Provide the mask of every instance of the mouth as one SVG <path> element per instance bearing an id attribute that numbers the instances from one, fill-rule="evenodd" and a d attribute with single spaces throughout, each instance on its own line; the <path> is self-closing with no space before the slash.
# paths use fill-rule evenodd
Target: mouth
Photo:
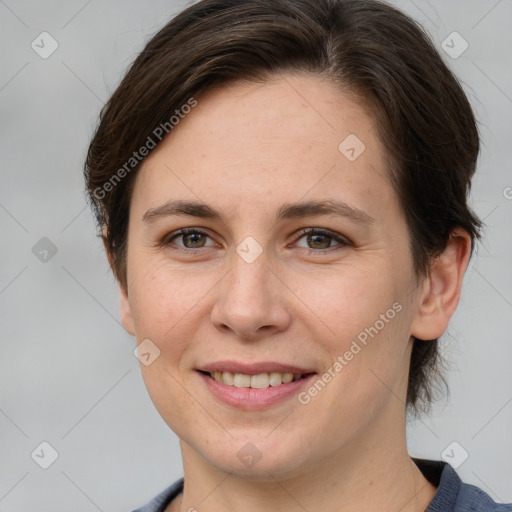
<path id="1" fill-rule="evenodd" d="M 283 373 L 278 372 L 262 373 L 252 375 L 239 373 L 234 373 L 226 371 L 217 371 L 213 372 L 199 371 L 214 380 L 227 386 L 242 388 L 263 389 L 271 387 L 275 387 L 290 383 L 295 382 L 308 377 L 314 374 L 314 372 L 302 373 L 293 373 L 289 372 Z"/>
<path id="2" fill-rule="evenodd" d="M 228 362 L 220 362 L 205 366 L 197 370 L 212 397 L 230 406 L 247 411 L 263 410 L 294 396 L 305 386 L 309 383 L 317 372 L 309 369 L 275 363 L 262 363 L 244 364 Z"/>

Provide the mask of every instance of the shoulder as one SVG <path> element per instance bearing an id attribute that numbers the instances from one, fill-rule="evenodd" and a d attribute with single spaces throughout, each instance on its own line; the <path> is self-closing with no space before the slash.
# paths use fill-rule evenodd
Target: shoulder
<path id="1" fill-rule="evenodd" d="M 512 503 L 497 503 L 485 492 L 480 488 L 473 485 L 462 482 L 460 488 L 457 498 L 455 511 L 459 512 L 512 512 Z"/>
<path id="2" fill-rule="evenodd" d="M 512 512 L 512 504 L 501 504 L 496 502 L 484 491 L 478 487 L 467 483 L 464 483 L 454 469 L 447 462 L 436 460 L 431 460 L 412 458 L 415 463 L 429 481 L 438 488 L 430 504 L 425 512 Z"/>
<path id="3" fill-rule="evenodd" d="M 512 512 L 512 503 L 507 504 L 495 502 L 486 492 L 476 486 L 463 482 L 453 468 L 447 463 L 443 461 L 412 458 L 415 463 L 429 481 L 437 487 L 437 491 L 425 512 Z M 132 512 L 164 512 L 169 503 L 183 491 L 184 478 L 181 478 L 163 491 L 143 506 Z"/>
<path id="4" fill-rule="evenodd" d="M 164 512 L 166 508 L 173 499 L 177 496 L 183 491 L 183 485 L 185 479 L 181 478 L 170 486 L 165 489 L 147 503 L 141 507 L 132 512 Z"/>

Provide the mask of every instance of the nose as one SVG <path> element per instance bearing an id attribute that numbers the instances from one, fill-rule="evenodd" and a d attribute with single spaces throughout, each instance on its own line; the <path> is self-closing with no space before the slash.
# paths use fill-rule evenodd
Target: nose
<path id="1" fill-rule="evenodd" d="M 289 311 L 290 303 L 290 292 L 274 270 L 269 267 L 269 262 L 264 252 L 254 261 L 249 263 L 238 255 L 234 253 L 232 269 L 215 289 L 217 294 L 211 315 L 211 319 L 214 326 L 225 334 L 230 332 L 243 340 L 254 340 L 286 330 L 292 319 Z"/>

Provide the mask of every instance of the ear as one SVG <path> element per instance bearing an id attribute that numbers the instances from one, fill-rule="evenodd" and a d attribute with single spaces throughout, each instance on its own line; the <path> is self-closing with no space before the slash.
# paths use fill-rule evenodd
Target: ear
<path id="1" fill-rule="evenodd" d="M 469 235 L 464 229 L 457 227 L 451 233 L 445 250 L 433 261 L 429 275 L 424 280 L 418 306 L 411 329 L 411 335 L 422 340 L 431 340 L 439 338 L 445 331 L 451 318 L 454 313 L 459 302 L 463 279 L 469 260 L 471 252 L 471 239 Z"/>
<path id="2" fill-rule="evenodd" d="M 128 292 L 127 285 L 125 286 L 118 282 L 120 293 L 120 312 L 121 322 L 126 331 L 135 337 L 134 323 L 128 296 Z M 107 238 L 107 227 L 105 226 L 102 230 L 102 237 L 109 264 L 115 276 L 114 265 L 114 256 L 108 247 Z"/>

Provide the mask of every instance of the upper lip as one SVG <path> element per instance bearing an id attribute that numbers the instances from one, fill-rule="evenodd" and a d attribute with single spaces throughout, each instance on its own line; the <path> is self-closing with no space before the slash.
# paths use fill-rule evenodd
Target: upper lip
<path id="1" fill-rule="evenodd" d="M 228 372 L 249 375 L 258 375 L 258 374 L 275 372 L 280 373 L 292 373 L 297 374 L 316 373 L 314 370 L 282 363 L 269 361 L 268 362 L 244 363 L 233 361 L 217 361 L 201 366 L 198 370 L 212 373 L 213 372 Z"/>

